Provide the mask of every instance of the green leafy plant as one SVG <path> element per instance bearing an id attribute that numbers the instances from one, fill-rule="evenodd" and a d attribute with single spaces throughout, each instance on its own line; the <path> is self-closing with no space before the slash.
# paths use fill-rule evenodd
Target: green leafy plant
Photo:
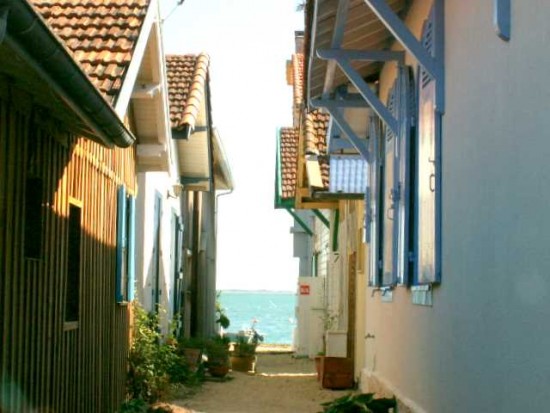
<path id="1" fill-rule="evenodd" d="M 206 343 L 205 352 L 208 360 L 207 364 L 208 368 L 214 367 L 229 366 L 230 362 L 229 356 L 230 352 L 229 349 L 230 343 L 229 338 L 217 335 L 212 338 Z"/>
<path id="2" fill-rule="evenodd" d="M 129 356 L 128 392 L 132 399 L 145 401 L 147 403 L 153 403 L 168 393 L 171 383 L 185 383 L 194 377 L 188 366 L 184 356 L 178 352 L 178 343 L 172 336 L 164 338 L 160 332 L 158 314 L 149 314 L 140 306 L 136 303 L 134 314 L 135 319 L 133 335 L 133 341 Z"/>
<path id="3" fill-rule="evenodd" d="M 253 342 L 249 342 L 246 336 L 240 335 L 236 337 L 236 341 L 234 345 L 233 351 L 233 355 L 239 357 L 246 357 L 255 355 L 256 351 L 257 344 Z"/>
<path id="4" fill-rule="evenodd" d="M 336 399 L 332 401 L 321 404 L 324 409 L 322 413 L 388 413 L 397 411 L 397 402 L 395 398 L 375 398 L 373 393 L 354 394 L 350 394 Z"/>
<path id="5" fill-rule="evenodd" d="M 216 323 L 218 323 L 223 329 L 227 329 L 230 325 L 230 319 L 228 318 L 224 308 L 222 307 L 221 302 L 221 291 L 217 291 L 216 296 Z"/>

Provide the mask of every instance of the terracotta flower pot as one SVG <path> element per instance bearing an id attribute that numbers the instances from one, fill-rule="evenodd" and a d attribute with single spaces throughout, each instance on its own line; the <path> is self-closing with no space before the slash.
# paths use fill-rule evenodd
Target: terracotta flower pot
<path id="1" fill-rule="evenodd" d="M 247 356 L 241 356 L 231 355 L 231 361 L 232 369 L 236 371 L 245 372 L 256 372 L 256 363 L 257 359 L 255 355 Z"/>

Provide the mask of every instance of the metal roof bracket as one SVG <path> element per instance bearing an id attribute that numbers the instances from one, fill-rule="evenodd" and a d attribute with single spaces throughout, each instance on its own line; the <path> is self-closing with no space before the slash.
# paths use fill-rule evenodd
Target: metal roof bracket
<path id="1" fill-rule="evenodd" d="M 318 100 L 312 100 L 311 104 L 315 107 L 317 105 L 326 109 L 329 113 L 331 117 L 343 133 L 356 149 L 365 161 L 370 162 L 371 156 L 367 146 L 364 141 L 358 137 L 344 117 L 341 110 L 341 108 L 346 106 L 339 103 L 344 101 L 320 99 Z"/>
<path id="2" fill-rule="evenodd" d="M 309 227 L 301 218 L 295 211 L 294 209 L 290 208 L 285 208 L 287 211 L 295 220 L 309 236 L 313 236 L 314 234 L 312 230 Z"/>
<path id="3" fill-rule="evenodd" d="M 437 111 L 444 114 L 444 0 L 434 0 L 433 4 L 435 41 L 434 56 L 430 54 L 418 39 L 413 35 L 405 24 L 399 17 L 390 7 L 385 0 L 364 0 L 367 5 L 393 35 L 403 46 L 435 80 L 436 84 L 436 95 L 435 104 Z"/>

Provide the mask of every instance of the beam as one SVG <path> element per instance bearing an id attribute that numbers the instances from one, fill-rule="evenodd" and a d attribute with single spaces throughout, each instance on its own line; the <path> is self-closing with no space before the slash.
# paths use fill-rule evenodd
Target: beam
<path id="1" fill-rule="evenodd" d="M 337 100 L 339 108 L 368 108 L 371 106 L 362 98 L 364 97 L 359 96 L 359 100 L 356 96 L 349 96 Z M 311 99 L 310 102 L 311 106 L 315 108 L 322 108 L 332 104 L 337 101 L 331 99 Z"/>
<path id="2" fill-rule="evenodd" d="M 362 157 L 366 162 L 370 162 L 371 155 L 366 144 L 362 139 L 357 136 L 347 121 L 343 116 L 339 108 L 326 107 L 333 119 L 337 124 L 340 129 L 349 140 Z"/>
<path id="3" fill-rule="evenodd" d="M 317 209 L 312 209 L 313 212 L 326 227 L 330 229 L 330 223 L 328 219 Z"/>
<path id="4" fill-rule="evenodd" d="M 436 108 L 440 113 L 444 113 L 444 108 L 445 104 L 444 99 L 444 0 L 434 0 L 433 7 L 435 15 L 434 24 L 435 48 L 435 57 L 431 55 L 418 39 L 414 36 L 405 24 L 386 2 L 386 0 L 364 0 L 366 4 L 381 21 L 392 34 L 403 46 L 436 81 Z"/>
<path id="5" fill-rule="evenodd" d="M 145 158 L 160 158 L 166 155 L 167 151 L 165 146 L 160 144 L 138 144 L 136 151 L 138 158 L 144 157 Z"/>
<path id="6" fill-rule="evenodd" d="M 372 51 L 364 50 L 331 49 L 317 49 L 317 56 L 321 59 L 343 59 L 363 61 L 396 61 L 403 64 L 405 55 L 403 51 L 370 50 Z"/>
<path id="7" fill-rule="evenodd" d="M 340 59 L 335 59 L 338 65 L 346 75 L 350 81 L 357 89 L 361 95 L 369 105 L 392 131 L 396 135 L 398 135 L 398 122 L 392 114 L 380 100 L 376 94 L 372 91 L 368 85 L 362 78 L 358 72 L 354 69 L 348 60 Z"/>
<path id="8" fill-rule="evenodd" d="M 339 48 L 343 41 L 347 16 L 349 8 L 349 0 L 339 0 L 336 14 L 335 23 L 331 44 L 331 48 Z M 327 65 L 323 90 L 323 96 L 327 95 L 331 91 L 334 81 L 336 62 L 328 60 Z M 316 7 L 318 7 L 317 3 Z"/>
<path id="9" fill-rule="evenodd" d="M 381 21 L 392 34 L 405 48 L 408 52 L 412 54 L 415 58 L 431 76 L 437 79 L 438 75 L 438 71 L 436 68 L 436 61 L 422 45 L 420 41 L 414 36 L 403 22 L 387 3 L 386 0 L 364 0 L 373 12 Z"/>
<path id="10" fill-rule="evenodd" d="M 292 208 L 285 208 L 286 210 L 294 219 L 304 230 L 309 236 L 313 236 L 313 232 L 308 226 L 299 216 Z"/>

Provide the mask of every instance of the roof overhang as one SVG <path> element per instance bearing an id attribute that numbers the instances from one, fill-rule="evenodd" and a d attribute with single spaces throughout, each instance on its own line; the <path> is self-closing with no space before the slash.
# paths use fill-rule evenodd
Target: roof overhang
<path id="1" fill-rule="evenodd" d="M 365 4 L 365 0 L 321 0 L 313 1 L 309 0 L 307 10 L 307 18 L 309 28 L 306 32 L 306 54 L 307 98 L 312 99 L 334 92 L 336 87 L 350 83 L 347 76 L 337 68 L 334 61 L 322 58 L 318 55 L 318 51 L 339 49 L 352 50 L 387 50 L 393 42 L 393 38 L 390 32 L 370 8 Z M 370 60 L 354 61 L 354 67 L 362 78 L 376 80 L 382 67 L 383 61 Z M 387 3 L 395 13 L 404 13 L 408 0 L 388 0 Z"/>
<path id="2" fill-rule="evenodd" d="M 177 153 L 174 142 L 171 138 L 170 116 L 167 92 L 168 88 L 159 22 L 156 18 L 148 31 L 148 36 L 145 40 L 146 46 L 139 61 L 139 70 L 134 80 L 130 102 L 132 123 L 135 129 L 138 141 L 137 150 L 137 164 L 139 172 L 160 171 L 168 172 L 172 175 L 177 176 Z M 140 41 L 144 40 L 140 36 Z"/>
<path id="3" fill-rule="evenodd" d="M 0 0 L 0 52 L 5 56 L 12 56 L 26 63 L 41 80 L 40 82 L 28 77 L 22 80 L 23 85 L 28 87 L 34 96 L 38 92 L 32 89 L 34 85 L 44 86 L 65 103 L 76 116 L 77 122 L 70 121 L 76 117 L 68 116 L 63 117 L 68 121 L 68 127 L 107 146 L 127 147 L 134 143 L 135 138 L 111 106 L 92 83 L 74 60 L 69 52 L 27 1 L 17 0 Z M 18 70 L 17 61 L 8 65 L 3 58 L 0 72 L 21 79 L 21 74 L 13 71 Z M 56 107 L 55 102 L 50 102 L 47 107 Z"/>
<path id="4" fill-rule="evenodd" d="M 217 128 L 214 128 L 212 137 L 213 141 L 213 159 L 214 165 L 213 169 L 214 173 L 214 184 L 215 190 L 234 190 L 234 184 L 229 162 Z"/>

